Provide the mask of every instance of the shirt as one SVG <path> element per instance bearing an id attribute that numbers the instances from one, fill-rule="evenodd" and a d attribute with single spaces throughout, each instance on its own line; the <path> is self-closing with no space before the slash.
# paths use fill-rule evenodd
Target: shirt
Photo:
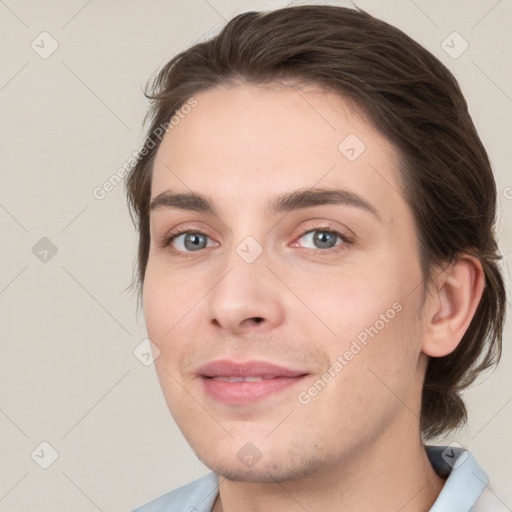
<path id="1" fill-rule="evenodd" d="M 487 475 L 480 467 L 471 452 L 462 448 L 449 446 L 425 446 L 426 452 L 430 462 L 438 475 L 446 480 L 443 488 L 429 512 L 506 512 L 512 510 L 505 503 L 489 486 L 489 479 Z M 218 482 L 217 475 L 211 472 L 201 478 L 168 493 L 134 510 L 133 512 L 210 512 L 218 494 Z"/>

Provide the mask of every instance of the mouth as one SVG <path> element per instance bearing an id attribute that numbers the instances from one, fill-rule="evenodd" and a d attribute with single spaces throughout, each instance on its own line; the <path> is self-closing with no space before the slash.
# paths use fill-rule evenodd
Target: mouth
<path id="1" fill-rule="evenodd" d="M 226 360 L 209 362 L 198 370 L 198 375 L 202 381 L 206 394 L 215 400 L 230 405 L 241 405 L 250 404 L 284 392 L 300 382 L 308 374 L 303 371 L 284 367 L 261 361 L 250 361 L 242 363 Z"/>
<path id="2" fill-rule="evenodd" d="M 216 377 L 211 377 L 212 379 L 217 380 L 228 382 L 256 382 L 264 380 L 269 380 L 280 377 L 278 376 L 272 376 L 270 377 L 256 376 L 240 377 L 232 376 L 220 376 Z"/>

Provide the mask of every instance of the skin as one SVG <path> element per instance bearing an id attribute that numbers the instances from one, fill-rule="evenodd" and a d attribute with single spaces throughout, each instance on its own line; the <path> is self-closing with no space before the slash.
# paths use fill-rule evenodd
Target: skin
<path id="1" fill-rule="evenodd" d="M 342 98 L 312 86 L 300 89 L 289 86 L 236 84 L 209 90 L 196 95 L 197 105 L 163 139 L 154 164 L 151 198 L 169 190 L 176 193 L 196 192 L 211 198 L 216 214 L 160 207 L 150 213 L 151 244 L 143 291 L 144 312 L 149 336 L 161 352 L 154 364 L 171 414 L 198 457 L 219 476 L 220 492 L 213 510 L 244 511 L 428 511 L 445 483 L 431 468 L 422 446 L 419 427 L 420 399 L 427 357 L 449 354 L 458 344 L 471 319 L 483 289 L 480 264 L 467 256 L 439 273 L 424 296 L 414 220 L 401 188 L 397 150 Z M 197 372 L 199 366 L 216 359 L 267 361 L 307 373 L 300 383 L 253 404 L 229 405 L 209 397 Z M 342 188 L 358 195 L 373 206 L 379 215 L 351 205 L 321 205 L 271 215 L 266 204 L 278 194 L 310 188 Z M 396 303 L 402 308 L 307 404 L 299 403 L 298 394 L 306 391 L 350 348 L 353 340 Z M 176 227 L 207 234 L 207 246 L 187 253 L 183 235 L 164 248 L 162 243 Z M 347 134 L 355 134 L 367 148 L 353 163 L 337 149 Z M 253 263 L 246 263 L 235 249 L 249 235 L 261 245 L 262 253 Z M 350 239 L 345 242 L 336 237 L 335 249 L 319 248 L 310 234 L 323 233 L 327 225 Z M 250 441 L 262 457 L 250 468 L 236 454 Z"/>

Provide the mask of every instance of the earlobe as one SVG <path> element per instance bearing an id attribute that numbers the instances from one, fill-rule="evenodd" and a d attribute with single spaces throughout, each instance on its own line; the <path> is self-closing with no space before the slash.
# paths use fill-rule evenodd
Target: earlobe
<path id="1" fill-rule="evenodd" d="M 433 357 L 443 357 L 453 352 L 461 341 L 473 318 L 482 297 L 485 285 L 485 280 L 482 266 L 479 260 L 468 255 L 464 255 L 442 271 L 433 284 L 434 289 L 431 296 L 427 298 L 424 336 L 422 344 L 422 351 L 426 354 Z"/>

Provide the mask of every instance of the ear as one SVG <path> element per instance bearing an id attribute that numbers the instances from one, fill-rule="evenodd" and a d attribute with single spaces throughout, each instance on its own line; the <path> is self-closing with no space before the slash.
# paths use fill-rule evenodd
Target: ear
<path id="1" fill-rule="evenodd" d="M 443 357 L 454 351 L 462 339 L 472 320 L 479 304 L 485 287 L 485 279 L 481 263 L 478 259 L 467 255 L 463 255 L 448 267 L 442 270 L 435 279 L 425 305 L 425 314 L 424 335 L 422 343 L 422 351 L 427 355 L 434 357 Z"/>

